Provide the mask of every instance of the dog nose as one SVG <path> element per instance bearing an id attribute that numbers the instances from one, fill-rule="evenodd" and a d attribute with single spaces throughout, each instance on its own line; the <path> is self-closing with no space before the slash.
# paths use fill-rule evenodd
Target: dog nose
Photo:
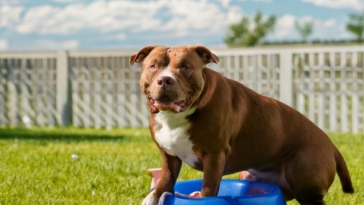
<path id="1" fill-rule="evenodd" d="M 159 77 L 157 80 L 157 85 L 161 87 L 173 85 L 175 82 L 175 81 L 172 77 L 166 76 L 162 76 L 164 77 Z"/>

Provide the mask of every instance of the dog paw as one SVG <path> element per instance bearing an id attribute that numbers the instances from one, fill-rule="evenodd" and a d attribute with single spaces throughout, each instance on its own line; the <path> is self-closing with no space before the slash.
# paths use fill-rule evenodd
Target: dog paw
<path id="1" fill-rule="evenodd" d="M 201 197 L 201 193 L 202 192 L 197 191 L 193 192 L 190 194 L 189 195 L 190 198 L 201 198 L 202 196 Z"/>
<path id="2" fill-rule="evenodd" d="M 166 197 L 169 195 L 172 195 L 172 193 L 168 192 L 164 192 L 159 200 L 159 201 L 158 205 L 163 205 Z"/>
<path id="3" fill-rule="evenodd" d="M 155 197 L 154 192 L 154 190 L 148 194 L 147 197 L 144 198 L 142 202 L 142 205 L 158 205 L 158 203 L 159 199 Z"/>
<path id="4" fill-rule="evenodd" d="M 146 198 L 145 197 L 142 203 L 142 205 L 163 205 L 166 197 L 169 195 L 172 195 L 172 193 L 166 192 L 164 192 L 160 198 L 156 198 L 154 194 L 154 190 L 148 194 Z"/>
<path id="5" fill-rule="evenodd" d="M 193 192 L 188 195 L 183 194 L 178 192 L 175 192 L 175 195 L 178 196 L 186 198 L 201 198 L 202 196 L 201 197 L 201 192 L 197 191 Z"/>

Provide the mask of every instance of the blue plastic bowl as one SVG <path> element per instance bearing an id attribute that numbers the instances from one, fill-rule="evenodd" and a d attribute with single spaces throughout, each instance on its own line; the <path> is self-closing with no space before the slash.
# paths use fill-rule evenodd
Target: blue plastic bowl
<path id="1" fill-rule="evenodd" d="M 280 189 L 277 185 L 253 181 L 239 180 L 233 180 L 223 179 L 220 184 L 220 188 L 217 197 L 207 197 L 195 199 L 196 198 L 188 198 L 189 194 L 195 191 L 200 191 L 202 186 L 202 180 L 200 179 L 198 180 L 189 180 L 185 181 L 177 182 L 175 186 L 175 191 L 187 196 L 173 195 L 167 195 L 164 202 L 164 205 L 269 205 L 286 205 L 286 203 Z"/>

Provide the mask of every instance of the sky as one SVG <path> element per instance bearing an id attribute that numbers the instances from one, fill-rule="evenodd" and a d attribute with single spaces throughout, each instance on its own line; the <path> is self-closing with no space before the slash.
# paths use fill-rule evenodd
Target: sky
<path id="1" fill-rule="evenodd" d="M 345 25 L 348 20 L 348 13 L 355 12 L 364 12 L 364 0 L 133 0 L 0 0 L 0 50 L 85 50 L 108 49 L 136 49 L 148 45 L 164 45 L 168 46 L 200 44 L 211 47 L 224 47 L 223 39 L 226 35 L 230 24 L 238 22 L 243 16 L 252 17 L 257 11 L 261 11 L 266 18 L 270 15 L 275 15 L 277 19 L 274 31 L 263 40 L 277 41 L 286 40 L 299 40 L 300 38 L 294 27 L 294 21 L 302 22 L 309 21 L 314 21 L 314 31 L 310 39 L 350 39 L 355 37 L 345 30 Z"/>

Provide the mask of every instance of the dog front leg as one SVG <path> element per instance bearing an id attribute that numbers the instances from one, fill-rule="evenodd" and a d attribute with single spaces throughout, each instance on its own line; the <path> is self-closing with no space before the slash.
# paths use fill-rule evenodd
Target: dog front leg
<path id="1" fill-rule="evenodd" d="M 201 197 L 212 196 L 216 196 L 218 192 L 220 184 L 224 169 L 226 157 L 222 152 L 221 154 L 213 155 L 206 155 L 205 159 L 203 161 L 203 181 L 201 193 Z"/>
<path id="2" fill-rule="evenodd" d="M 182 163 L 180 159 L 178 157 L 169 155 L 163 151 L 162 152 L 162 174 L 161 178 L 157 184 L 156 189 L 155 189 L 157 193 L 158 196 L 162 195 L 165 192 L 173 192 L 174 188 L 174 186 L 178 177 L 181 167 Z"/>
<path id="3" fill-rule="evenodd" d="M 169 155 L 162 150 L 161 149 L 162 159 L 162 173 L 161 177 L 156 186 L 154 190 L 148 194 L 148 196 L 143 200 L 142 205 L 157 205 L 161 196 L 164 192 L 168 192 L 173 193 L 174 189 L 174 186 L 178 177 L 181 167 L 182 162 L 181 161 L 178 157 Z"/>

